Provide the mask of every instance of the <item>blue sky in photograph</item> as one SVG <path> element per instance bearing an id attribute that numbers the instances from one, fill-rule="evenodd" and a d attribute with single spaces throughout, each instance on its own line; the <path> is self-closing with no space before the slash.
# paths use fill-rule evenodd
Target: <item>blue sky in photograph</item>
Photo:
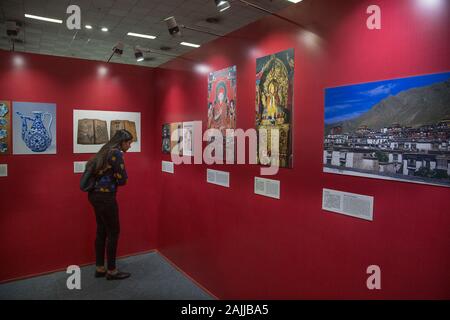
<path id="1" fill-rule="evenodd" d="M 355 118 L 370 110 L 373 106 L 389 96 L 397 94 L 408 89 L 426 86 L 436 83 L 445 81 L 450 79 L 450 72 L 437 74 L 411 77 L 407 78 L 381 81 L 361 84 L 331 88 L 325 89 L 325 124 L 331 124 Z"/>

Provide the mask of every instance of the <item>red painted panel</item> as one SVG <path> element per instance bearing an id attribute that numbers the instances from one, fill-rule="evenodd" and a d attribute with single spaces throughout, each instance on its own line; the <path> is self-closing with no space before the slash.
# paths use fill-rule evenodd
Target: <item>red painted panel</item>
<path id="1" fill-rule="evenodd" d="M 86 109 L 142 112 L 142 124 L 151 123 L 155 91 L 147 86 L 152 80 L 153 69 L 89 61 L 0 51 L 0 95 L 4 100 L 57 103 L 57 155 L 35 155 L 0 156 L 0 163 L 8 163 L 9 176 L 0 180 L 0 281 L 63 268 L 71 264 L 81 264 L 94 261 L 95 218 L 87 199 L 87 195 L 78 189 L 80 175 L 73 174 L 73 162 L 88 160 L 91 155 L 73 154 L 73 109 Z M 142 126 L 142 153 L 127 153 L 125 159 L 130 178 L 128 185 L 120 190 L 118 196 L 120 205 L 121 233 L 119 244 L 119 256 L 156 248 L 156 206 L 153 200 L 155 191 L 149 164 L 156 153 L 150 137 L 151 127 Z M 102 77 L 98 71 L 101 67 L 108 71 Z"/>
<path id="2" fill-rule="evenodd" d="M 167 122 L 197 120 L 207 121 L 207 75 L 194 72 L 198 63 L 216 70 L 237 64 L 237 127 L 245 129 L 254 127 L 254 110 L 256 57 L 295 47 L 294 136 L 294 169 L 283 169 L 273 178 L 281 180 L 281 201 L 253 195 L 253 178 L 260 173 L 258 165 L 212 166 L 231 172 L 231 188 L 227 189 L 206 183 L 206 165 L 183 165 L 175 168 L 175 175 L 156 174 L 161 202 L 158 229 L 158 248 L 184 270 L 220 298 L 279 298 L 450 298 L 450 190 L 446 188 L 328 174 L 322 173 L 322 161 L 324 88 L 341 85 L 446 71 L 450 70 L 449 23 L 449 2 L 440 0 L 441 6 L 435 9 L 419 7 L 425 0 L 376 0 L 382 11 L 382 30 L 370 31 L 366 28 L 367 7 L 375 3 L 367 1 L 340 1 L 306 0 L 287 9 L 281 14 L 308 27 L 308 32 L 275 17 L 268 17 L 193 51 L 185 59 L 168 63 L 164 67 L 171 70 L 157 70 L 157 114 L 154 135 L 160 137 L 162 124 Z M 375 196 L 374 222 L 368 222 L 321 211 L 321 197 L 322 187 Z M 366 268 L 373 264 L 380 265 L 382 272 L 382 291 L 369 291 L 366 286 Z M 160 153 L 155 162 L 170 158 Z M 155 153 L 161 147 L 155 144 Z"/>

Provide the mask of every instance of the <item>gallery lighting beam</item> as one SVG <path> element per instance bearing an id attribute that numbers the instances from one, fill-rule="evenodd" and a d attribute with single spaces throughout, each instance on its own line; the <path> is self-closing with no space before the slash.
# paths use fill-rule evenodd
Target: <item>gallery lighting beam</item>
<path id="1" fill-rule="evenodd" d="M 223 35 L 195 28 L 190 27 L 183 25 L 178 25 L 174 16 L 165 19 L 169 32 L 172 36 L 181 36 L 181 32 L 180 28 L 181 28 L 194 31 L 211 35 L 218 37 L 223 37 Z"/>

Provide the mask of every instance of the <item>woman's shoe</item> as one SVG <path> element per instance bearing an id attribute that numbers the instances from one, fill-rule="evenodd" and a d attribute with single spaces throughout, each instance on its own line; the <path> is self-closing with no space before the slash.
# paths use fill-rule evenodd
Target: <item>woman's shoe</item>
<path id="1" fill-rule="evenodd" d="M 122 280 L 130 277 L 131 275 L 130 273 L 124 272 L 118 272 L 114 274 L 108 273 L 106 275 L 106 279 L 109 280 Z"/>

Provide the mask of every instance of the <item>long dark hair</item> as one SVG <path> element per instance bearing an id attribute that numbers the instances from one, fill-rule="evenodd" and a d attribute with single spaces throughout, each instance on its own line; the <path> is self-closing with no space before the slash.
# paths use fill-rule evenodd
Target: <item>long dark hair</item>
<path id="1" fill-rule="evenodd" d="M 120 149 L 122 142 L 127 142 L 133 140 L 133 136 L 128 130 L 122 129 L 123 130 L 118 130 L 108 143 L 105 144 L 96 155 L 95 155 L 88 161 L 87 166 L 89 168 L 93 168 L 94 175 L 107 167 L 107 158 L 110 153 L 113 149 Z"/>

